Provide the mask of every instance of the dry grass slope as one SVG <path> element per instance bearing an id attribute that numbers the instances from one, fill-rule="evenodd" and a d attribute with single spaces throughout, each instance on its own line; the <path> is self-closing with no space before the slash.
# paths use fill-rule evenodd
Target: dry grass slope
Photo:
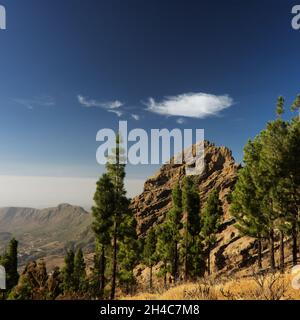
<path id="1" fill-rule="evenodd" d="M 279 273 L 269 273 L 267 274 L 256 274 L 250 277 L 244 278 L 227 279 L 223 278 L 216 279 L 212 278 L 206 278 L 201 280 L 196 283 L 188 283 L 179 285 L 171 288 L 163 292 L 152 293 L 144 293 L 131 297 L 124 297 L 124 299 L 139 300 L 300 300 L 300 290 L 294 290 L 291 284 L 292 276 L 288 274 L 283 275 Z"/>

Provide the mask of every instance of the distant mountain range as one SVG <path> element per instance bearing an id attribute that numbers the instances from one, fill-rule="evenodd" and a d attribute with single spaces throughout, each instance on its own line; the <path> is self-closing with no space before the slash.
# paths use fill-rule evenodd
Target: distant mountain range
<path id="1" fill-rule="evenodd" d="M 93 235 L 91 228 L 92 215 L 80 207 L 67 204 L 62 204 L 56 207 L 38 210 L 31 208 L 16 208 L 12 207 L 6 208 L 0 208 L 0 254 L 4 251 L 9 240 L 14 236 L 19 242 L 19 262 L 21 267 L 27 262 L 44 257 L 50 268 L 56 264 L 61 265 L 66 248 L 80 245 L 87 253 L 93 251 L 94 243 Z"/>

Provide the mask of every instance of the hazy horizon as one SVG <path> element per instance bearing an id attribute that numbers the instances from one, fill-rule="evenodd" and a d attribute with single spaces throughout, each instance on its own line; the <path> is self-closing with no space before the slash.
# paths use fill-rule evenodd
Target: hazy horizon
<path id="1" fill-rule="evenodd" d="M 0 201 L 0 208 L 7 207 L 21 207 L 43 209 L 41 208 L 55 207 L 60 204 L 66 203 L 84 208 L 89 211 L 93 203 L 93 196 L 95 191 L 97 179 L 92 178 L 68 177 L 40 177 L 34 176 L 30 177 L 10 176 L 0 176 L 0 192 L 1 196 Z M 125 185 L 127 189 L 127 195 L 132 198 L 142 192 L 144 180 L 125 179 Z M 90 199 L 88 203 L 87 199 Z"/>

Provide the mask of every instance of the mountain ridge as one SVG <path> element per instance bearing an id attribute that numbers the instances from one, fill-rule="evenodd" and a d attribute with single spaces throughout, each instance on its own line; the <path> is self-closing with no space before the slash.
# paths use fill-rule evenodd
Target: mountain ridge
<path id="1" fill-rule="evenodd" d="M 68 204 L 61 204 L 56 207 L 51 207 L 42 209 L 15 207 L 10 207 L 0 208 L 0 251 L 4 250 L 10 238 L 13 236 L 19 241 L 19 258 L 21 266 L 32 260 L 54 256 L 57 258 L 62 258 L 67 247 L 79 245 L 87 252 L 93 250 L 93 236 L 90 229 L 92 219 L 91 214 L 81 207 Z"/>

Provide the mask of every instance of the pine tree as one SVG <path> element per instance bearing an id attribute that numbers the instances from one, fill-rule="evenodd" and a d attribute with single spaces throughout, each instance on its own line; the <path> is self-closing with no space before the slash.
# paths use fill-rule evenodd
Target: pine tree
<path id="1" fill-rule="evenodd" d="M 115 297 L 117 270 L 118 260 L 117 262 L 118 248 L 118 242 L 124 239 L 127 227 L 134 219 L 133 215 L 129 207 L 130 202 L 126 195 L 126 191 L 124 186 L 125 172 L 125 158 L 120 136 L 117 136 L 116 141 L 116 147 L 113 151 L 113 156 L 108 159 L 107 168 L 108 175 L 110 178 L 114 187 L 114 202 L 115 206 L 114 211 L 112 217 L 113 221 L 113 225 L 111 233 L 112 237 L 112 249 L 113 253 L 112 260 L 112 270 L 111 293 L 110 297 L 112 301 Z"/>
<path id="2" fill-rule="evenodd" d="M 172 208 L 167 215 L 167 219 L 172 236 L 173 254 L 173 261 L 171 264 L 171 273 L 173 277 L 174 282 L 176 283 L 178 277 L 179 261 L 179 247 L 178 249 L 180 238 L 180 231 L 182 227 L 182 221 L 181 223 L 182 217 L 182 191 L 178 182 L 172 190 Z"/>
<path id="3" fill-rule="evenodd" d="M 3 256 L 0 260 L 0 264 L 5 268 L 6 272 L 6 289 L 9 293 L 18 283 L 19 278 L 18 269 L 18 241 L 14 238 L 12 239 L 11 239 L 8 246 L 8 250 Z"/>
<path id="4" fill-rule="evenodd" d="M 254 199 L 259 199 L 259 223 L 264 222 L 265 224 L 263 225 L 266 236 L 269 240 L 270 248 L 270 265 L 271 269 L 275 269 L 275 246 L 274 248 L 275 240 L 275 229 L 278 216 L 274 209 L 270 191 L 273 186 L 273 177 L 269 170 L 269 168 L 266 161 L 263 161 L 262 152 L 266 153 L 268 142 L 267 142 L 269 134 L 267 130 L 263 130 L 260 134 L 256 136 L 252 143 L 250 140 L 246 146 L 244 151 L 244 162 L 249 171 L 254 188 L 255 193 L 253 194 Z"/>
<path id="5" fill-rule="evenodd" d="M 174 261 L 174 254 L 173 235 L 173 231 L 171 226 L 169 222 L 165 220 L 165 222 L 158 226 L 157 229 L 157 238 L 156 251 L 158 259 L 162 262 L 162 263 L 159 270 L 158 276 L 163 277 L 164 279 L 164 287 L 166 290 L 167 286 L 167 274 L 171 272 L 172 267 L 171 267 Z"/>
<path id="6" fill-rule="evenodd" d="M 18 282 L 19 277 L 18 270 L 18 242 L 14 237 L 10 242 L 8 252 L 9 262 L 10 260 L 9 272 L 7 280 L 9 287 L 14 287 Z"/>
<path id="7" fill-rule="evenodd" d="M 86 288 L 86 266 L 83 254 L 82 249 L 78 249 L 75 255 L 74 260 L 74 271 L 73 275 L 74 287 L 75 292 L 84 293 L 84 292 Z"/>
<path id="8" fill-rule="evenodd" d="M 260 191 L 264 196 L 262 209 L 268 219 L 270 234 L 269 232 L 270 244 L 270 265 L 273 270 L 275 267 L 275 260 L 274 256 L 275 252 L 274 244 L 275 232 L 279 230 L 281 238 L 281 267 L 283 270 L 284 264 L 284 235 L 288 218 L 289 212 L 287 209 L 289 205 L 289 194 L 284 191 L 284 187 L 289 187 L 286 178 L 288 174 L 288 163 L 285 162 L 286 156 L 289 152 L 289 146 L 287 142 L 288 132 L 288 124 L 280 119 L 267 124 L 267 128 L 262 132 L 260 140 L 262 146 L 260 154 L 260 169 L 263 174 L 263 182 L 259 185 L 264 187 Z"/>
<path id="9" fill-rule="evenodd" d="M 297 119 L 293 119 L 289 126 L 287 144 L 289 147 L 289 151 L 286 157 L 285 161 L 289 169 L 288 172 L 289 189 L 290 197 L 290 213 L 291 221 L 292 249 L 293 265 L 297 265 L 297 261 L 298 243 L 297 243 L 299 224 L 300 208 L 300 174 L 299 165 L 300 143 L 300 121 Z"/>
<path id="10" fill-rule="evenodd" d="M 216 243 L 216 234 L 219 228 L 220 223 L 222 214 L 222 209 L 217 190 L 213 190 L 209 195 L 206 203 L 203 210 L 202 215 L 202 229 L 201 231 L 207 245 L 208 250 L 207 267 L 208 274 L 210 275 L 211 270 L 210 269 L 210 254 L 212 246 Z"/>
<path id="11" fill-rule="evenodd" d="M 137 239 L 127 237 L 120 243 L 118 253 L 117 258 L 118 256 L 119 269 L 118 273 L 118 277 L 119 283 L 123 289 L 125 289 L 126 294 L 133 294 L 136 281 L 134 274 L 134 268 L 139 261 L 140 257 L 139 247 Z"/>
<path id="12" fill-rule="evenodd" d="M 157 229 L 157 243 L 156 250 L 157 256 L 159 260 L 164 261 L 160 269 L 159 275 L 164 276 L 165 287 L 166 285 L 166 276 L 169 272 L 172 276 L 174 283 L 177 281 L 179 273 L 179 243 L 181 239 L 182 219 L 183 215 L 182 200 L 182 192 L 179 184 L 176 184 L 172 191 L 172 207 L 167 214 L 164 221 Z"/>
<path id="13" fill-rule="evenodd" d="M 284 97 L 280 96 L 277 100 L 276 111 L 277 116 L 280 117 L 283 115 L 284 111 L 284 104 L 285 100 Z"/>
<path id="14" fill-rule="evenodd" d="M 137 236 L 136 229 L 136 220 L 132 214 L 131 210 L 128 208 L 129 202 L 125 197 L 124 201 L 126 201 L 125 206 L 122 208 L 127 208 L 128 211 L 123 210 L 123 218 L 120 224 L 119 229 L 119 248 L 118 252 L 117 257 L 119 268 L 118 276 L 119 282 L 125 289 L 127 294 L 131 293 L 132 294 L 135 283 L 136 283 L 133 270 L 136 265 L 139 261 L 141 252 Z"/>
<path id="15" fill-rule="evenodd" d="M 97 259 L 95 262 L 94 272 L 96 291 L 100 290 L 97 294 L 101 300 L 103 297 L 105 285 L 106 259 L 106 253 L 111 244 L 111 235 L 113 224 L 113 215 L 115 211 L 115 191 L 114 186 L 110 178 L 107 174 L 103 174 L 97 183 L 96 191 L 94 197 L 94 202 L 95 204 L 92 209 L 94 220 L 92 227 L 95 234 L 96 240 L 96 250 L 95 259 Z"/>
<path id="16" fill-rule="evenodd" d="M 145 264 L 149 269 L 149 288 L 150 292 L 152 291 L 153 287 L 153 267 L 157 260 L 156 248 L 157 240 L 156 232 L 154 227 L 151 227 L 151 228 L 148 232 L 145 242 L 143 254 L 143 260 Z"/>
<path id="17" fill-rule="evenodd" d="M 201 229 L 200 220 L 200 204 L 199 195 L 196 189 L 196 186 L 193 181 L 191 177 L 187 176 L 183 182 L 182 197 L 182 207 L 184 224 L 183 241 L 183 246 L 182 246 L 184 250 L 183 254 L 184 260 L 184 280 L 187 281 L 189 276 L 192 271 L 191 268 L 193 264 L 193 257 L 190 252 L 192 247 L 195 245 L 197 236 L 199 235 Z"/>
<path id="18" fill-rule="evenodd" d="M 256 189 L 251 176 L 250 172 L 249 163 L 247 167 L 241 168 L 238 174 L 238 180 L 233 191 L 232 195 L 230 211 L 235 218 L 237 223 L 235 225 L 242 235 L 246 235 L 257 239 L 258 262 L 258 266 L 261 270 L 262 266 L 262 240 L 266 235 L 266 222 L 264 217 L 260 211 L 260 205 L 261 201 L 256 193 Z M 246 147 L 245 150 L 250 149 Z M 248 144 L 252 144 L 249 141 Z"/>
<path id="19" fill-rule="evenodd" d="M 292 112 L 293 111 L 297 111 L 297 109 L 299 113 L 298 118 L 300 122 L 300 95 L 299 93 L 291 107 Z"/>
<path id="20" fill-rule="evenodd" d="M 266 129 L 256 136 L 254 140 L 246 145 L 244 157 L 245 168 L 240 171 L 239 178 L 235 188 L 233 199 L 232 211 L 237 219 L 238 225 L 242 226 L 249 233 L 253 233 L 256 238 L 261 231 L 269 239 L 270 247 L 270 265 L 271 269 L 275 269 L 275 234 L 279 232 L 280 238 L 280 270 L 284 272 L 285 258 L 284 245 L 286 237 L 291 235 L 292 239 L 293 265 L 297 264 L 297 240 L 299 220 L 299 183 L 300 179 L 299 170 L 300 138 L 300 122 L 296 119 L 292 119 L 291 123 L 286 122 L 281 119 L 276 120 L 268 123 Z M 277 113 L 279 116 L 283 113 L 284 101 L 282 97 L 278 99 L 277 108 Z M 294 104 L 294 109 L 297 109 L 300 101 L 298 96 Z"/>
<path id="21" fill-rule="evenodd" d="M 299 114 L 298 119 L 293 119 L 290 124 L 289 129 L 288 139 L 288 143 L 290 150 L 287 160 L 289 167 L 290 190 L 291 190 L 292 220 L 292 248 L 293 266 L 297 265 L 298 261 L 297 257 L 298 249 L 299 218 L 300 216 L 300 176 L 299 165 L 300 143 L 300 93 L 295 100 L 292 106 L 292 111 L 296 111 L 298 109 Z"/>
<path id="22" fill-rule="evenodd" d="M 74 290 L 74 261 L 75 255 L 73 250 L 71 249 L 67 251 L 65 258 L 65 265 L 63 269 L 63 282 L 62 286 L 63 286 L 64 293 L 72 293 Z"/>

